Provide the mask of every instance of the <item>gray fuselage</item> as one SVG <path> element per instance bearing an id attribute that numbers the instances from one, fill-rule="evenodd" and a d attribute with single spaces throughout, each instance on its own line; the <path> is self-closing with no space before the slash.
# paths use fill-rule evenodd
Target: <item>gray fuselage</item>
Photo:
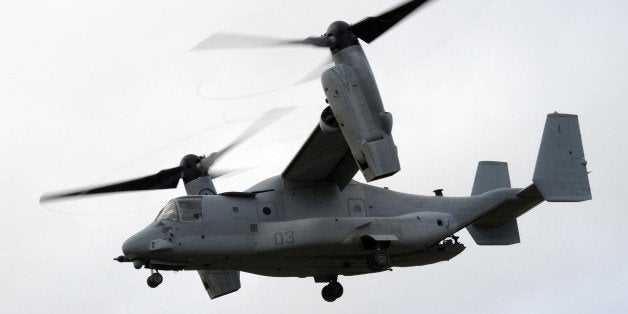
<path id="1" fill-rule="evenodd" d="M 449 241 L 441 242 L 509 199 L 513 199 L 521 189 L 499 189 L 474 197 L 444 197 L 411 195 L 353 182 L 341 191 L 335 185 L 324 182 L 289 182 L 278 176 L 266 180 L 253 187 L 249 191 L 267 191 L 254 194 L 235 196 L 212 195 L 204 196 L 185 196 L 174 200 L 198 198 L 202 207 L 202 218 L 192 222 L 165 220 L 157 220 L 125 242 L 123 250 L 129 258 L 142 258 L 158 269 L 220 269 L 239 270 L 269 276 L 320 277 L 330 275 L 352 275 L 370 272 L 365 258 L 370 252 L 369 243 L 384 243 L 391 256 L 392 266 L 417 266 L 450 259 L 462 251 L 465 246 Z"/>

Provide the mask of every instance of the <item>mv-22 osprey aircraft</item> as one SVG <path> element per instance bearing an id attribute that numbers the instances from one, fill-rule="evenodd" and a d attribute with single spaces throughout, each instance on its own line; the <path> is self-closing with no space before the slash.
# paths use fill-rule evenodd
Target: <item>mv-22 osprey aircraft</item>
<path id="1" fill-rule="evenodd" d="M 335 65 L 322 74 L 321 79 L 328 106 L 323 110 L 315 129 L 282 174 L 265 180 L 242 192 L 217 193 L 211 180 L 219 175 L 212 167 L 216 160 L 252 134 L 249 130 L 224 149 L 204 157 L 189 154 L 182 159 L 180 165 L 149 176 L 114 184 L 66 193 L 43 195 L 42 201 L 89 194 L 174 188 L 182 178 L 187 195 L 169 201 L 151 224 L 124 242 L 118 262 L 131 262 L 136 269 L 150 268 L 149 286 L 155 289 L 163 280 L 160 270 L 197 270 L 211 299 L 237 291 L 240 287 L 240 272 L 279 277 L 313 277 L 316 282 L 329 283 L 321 290 L 324 300 L 331 302 L 342 296 L 343 289 L 337 277 L 374 273 L 397 267 L 420 266 L 449 260 L 466 249 L 454 234 L 465 227 L 478 245 L 508 245 L 520 242 L 517 218 L 542 202 L 577 202 L 592 199 L 577 116 L 556 113 L 548 114 L 531 185 L 524 188 L 511 188 L 507 163 L 494 161 L 479 161 L 470 197 L 445 197 L 437 190 L 434 196 L 411 195 L 356 182 L 351 179 L 359 170 L 368 182 L 393 175 L 401 169 L 392 134 L 392 115 L 385 111 L 370 66 L 358 40 L 369 43 L 427 1 L 410 1 L 376 17 L 369 17 L 357 23 L 333 22 L 323 36 L 294 41 L 284 41 L 238 36 L 228 46 L 246 46 L 298 44 L 329 48 Z M 211 37 L 197 45 L 199 49 L 219 48 L 226 41 Z"/>

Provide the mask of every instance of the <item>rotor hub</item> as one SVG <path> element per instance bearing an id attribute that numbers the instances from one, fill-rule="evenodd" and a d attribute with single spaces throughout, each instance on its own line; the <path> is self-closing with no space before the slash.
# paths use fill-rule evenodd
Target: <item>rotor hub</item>
<path id="1" fill-rule="evenodd" d="M 346 22 L 342 21 L 336 21 L 330 24 L 325 35 L 326 37 L 330 38 L 330 48 L 331 52 L 334 53 L 343 49 L 354 45 L 358 45 L 358 39 L 352 31 L 351 29 L 351 25 Z"/>
<path id="2" fill-rule="evenodd" d="M 181 177 L 184 183 L 187 183 L 199 177 L 207 174 L 208 173 L 203 174 L 199 170 L 197 166 L 202 158 L 194 154 L 188 154 L 182 158 L 180 163 L 181 171 Z"/>

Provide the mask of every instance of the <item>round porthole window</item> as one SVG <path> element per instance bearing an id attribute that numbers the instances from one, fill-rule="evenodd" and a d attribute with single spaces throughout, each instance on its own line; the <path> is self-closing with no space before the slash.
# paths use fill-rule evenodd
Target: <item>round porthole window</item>
<path id="1" fill-rule="evenodd" d="M 272 211 L 269 207 L 264 207 L 262 210 L 263 214 L 265 215 L 269 215 L 273 212 Z"/>
<path id="2" fill-rule="evenodd" d="M 357 204 L 353 206 L 353 210 L 355 214 L 357 214 L 361 213 L 362 209 L 360 205 Z"/>

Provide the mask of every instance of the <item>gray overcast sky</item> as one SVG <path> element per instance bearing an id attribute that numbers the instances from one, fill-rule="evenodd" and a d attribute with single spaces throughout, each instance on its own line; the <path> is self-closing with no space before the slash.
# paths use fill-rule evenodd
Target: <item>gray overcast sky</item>
<path id="1" fill-rule="evenodd" d="M 157 289 L 146 288 L 146 272 L 112 261 L 126 238 L 150 222 L 164 203 L 184 190 L 128 194 L 51 204 L 51 210 L 74 213 L 66 215 L 41 208 L 37 200 L 43 192 L 133 177 L 176 165 L 184 153 L 206 154 L 225 145 L 258 114 L 275 106 L 298 105 L 297 109 L 222 161 L 221 166 L 263 166 L 216 183 L 221 191 L 245 189 L 262 179 L 282 171 L 316 123 L 324 98 L 318 81 L 286 89 L 327 57 L 327 51 L 301 48 L 192 53 L 188 50 L 211 33 L 226 31 L 302 38 L 323 33 L 331 21 L 342 19 L 352 22 L 400 3 L 394 0 L 314 1 L 66 1 L 0 1 L 0 136 L 4 235 L 0 276 L 0 302 L 6 312 L 179 313 L 319 312 L 406 313 L 624 313 L 628 311 L 628 250 L 626 196 L 628 65 L 628 1 L 531 1 L 441 0 L 412 16 L 366 48 L 387 109 L 395 118 L 393 134 L 400 153 L 402 172 L 374 184 L 401 191 L 429 195 L 434 188 L 444 188 L 447 195 L 469 195 L 478 160 L 508 160 L 513 186 L 526 187 L 530 182 L 546 114 L 554 111 L 579 114 L 594 200 L 587 203 L 544 203 L 519 220 L 522 244 L 505 247 L 476 246 L 465 230 L 459 233 L 468 250 L 449 262 L 365 276 L 341 278 L 346 294 L 332 305 L 321 300 L 320 287 L 310 279 L 280 279 L 243 274 L 241 291 L 210 302 L 195 272 L 165 273 L 165 283 Z M 236 96 L 258 93 L 258 97 L 240 98 Z"/>

